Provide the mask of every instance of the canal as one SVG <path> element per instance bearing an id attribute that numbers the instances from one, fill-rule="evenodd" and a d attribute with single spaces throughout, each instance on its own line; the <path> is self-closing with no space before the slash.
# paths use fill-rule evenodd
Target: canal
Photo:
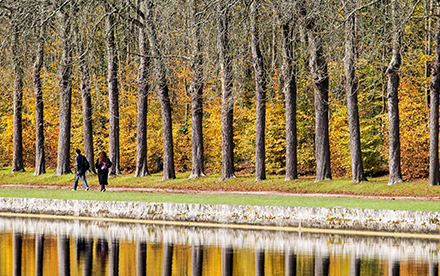
<path id="1" fill-rule="evenodd" d="M 335 275 L 438 275 L 438 257 L 440 242 L 435 238 L 418 239 L 389 237 L 336 234 L 322 234 L 280 231 L 246 230 L 223 228 L 187 227 L 108 222 L 100 220 L 73 220 L 3 217 L 0 220 L 0 275 L 151 275 L 204 275 L 209 276 L 235 275 L 239 276 L 252 275 Z"/>

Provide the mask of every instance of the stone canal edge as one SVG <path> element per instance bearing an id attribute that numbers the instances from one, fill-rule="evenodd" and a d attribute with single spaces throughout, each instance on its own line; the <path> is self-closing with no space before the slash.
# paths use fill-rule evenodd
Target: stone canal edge
<path id="1" fill-rule="evenodd" d="M 419 234 L 423 238 L 429 238 L 440 239 L 440 212 L 409 211 L 393 210 L 355 209 L 337 207 L 333 208 L 270 206 L 203 204 L 136 202 L 51 199 L 27 198 L 0 198 L 0 216 L 24 216 L 48 218 L 95 220 L 114 222 L 127 222 L 157 224 L 165 224 L 187 226 L 218 227 L 308 232 L 335 233 L 339 231 L 352 232 L 348 234 L 397 236 L 408 234 Z"/>

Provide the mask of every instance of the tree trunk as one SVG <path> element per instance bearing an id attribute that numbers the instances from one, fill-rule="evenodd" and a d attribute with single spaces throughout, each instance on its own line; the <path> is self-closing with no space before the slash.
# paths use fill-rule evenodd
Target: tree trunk
<path id="1" fill-rule="evenodd" d="M 150 0 L 147 5 L 146 16 L 145 15 L 149 37 L 150 45 L 155 64 L 155 68 L 157 84 L 158 89 L 157 94 L 161 106 L 162 116 L 163 138 L 163 162 L 164 160 L 163 176 L 162 180 L 175 179 L 174 156 L 172 128 L 171 103 L 169 95 L 168 84 L 166 78 L 166 71 L 164 62 L 163 62 L 157 41 L 157 35 L 153 20 L 153 15 L 151 10 L 153 6 L 153 4 Z"/>
<path id="2" fill-rule="evenodd" d="M 388 107 L 389 125 L 389 179 L 388 186 L 396 183 L 403 182 L 401 172 L 400 160 L 401 158 L 399 124 L 398 94 L 399 80 L 399 71 L 401 63 L 401 54 L 400 50 L 401 44 L 401 28 L 399 18 L 400 14 L 398 11 L 398 5 L 397 0 L 394 0 L 390 3 L 392 4 L 393 26 L 394 31 L 393 38 L 393 47 L 392 58 L 386 71 L 388 81 L 387 88 Z"/>
<path id="3" fill-rule="evenodd" d="M 298 178 L 297 171 L 297 122 L 296 118 L 297 108 L 297 91 L 295 75 L 293 69 L 293 46 L 292 48 L 293 35 L 292 30 L 288 23 L 285 23 L 280 26 L 283 42 L 282 49 L 283 57 L 282 72 L 284 80 L 284 85 L 283 90 L 285 98 L 286 118 L 286 172 L 285 179 L 286 181 L 296 179 Z"/>
<path id="4" fill-rule="evenodd" d="M 313 79 L 314 94 L 315 114 L 315 139 L 316 161 L 316 177 L 315 182 L 331 179 L 330 155 L 329 136 L 329 118 L 328 99 L 329 81 L 327 63 L 324 57 L 323 52 L 322 38 L 317 32 L 314 19 L 308 19 L 306 26 L 310 54 L 309 63 L 310 69 Z M 303 17 L 305 17 L 305 10 L 301 9 Z"/>
<path id="5" fill-rule="evenodd" d="M 322 39 L 319 33 L 319 29 L 316 25 L 316 18 L 308 18 L 307 11 L 304 1 L 300 1 L 297 5 L 300 15 L 305 21 L 305 27 L 307 34 L 309 45 L 309 51 L 310 55 L 309 60 L 310 71 L 313 79 L 312 83 L 314 88 L 315 120 L 315 139 L 316 161 L 316 177 L 315 182 L 331 179 L 330 153 L 329 136 L 329 107 L 328 100 L 329 80 L 327 64 L 323 52 L 323 46 Z"/>
<path id="6" fill-rule="evenodd" d="M 19 38 L 19 30 L 17 24 L 19 23 L 14 19 L 12 23 L 13 32 L 12 37 L 12 54 L 14 69 L 14 111 L 13 134 L 13 152 L 12 171 L 24 171 L 23 158 L 23 144 L 22 131 L 23 133 L 22 120 L 23 96 L 23 72 L 21 59 L 19 51 L 19 47 L 20 43 Z"/>
<path id="7" fill-rule="evenodd" d="M 90 69 L 87 52 L 84 49 L 83 39 L 80 34 L 78 27 L 78 22 L 75 22 L 76 47 L 79 63 L 79 68 L 81 84 L 80 85 L 82 99 L 83 115 L 84 156 L 89 160 L 90 166 L 89 171 L 96 173 L 95 167 L 94 156 L 93 137 L 92 114 L 91 91 Z"/>
<path id="8" fill-rule="evenodd" d="M 347 96 L 348 118 L 349 123 L 350 143 L 351 168 L 352 170 L 352 182 L 358 183 L 365 179 L 364 175 L 361 149 L 360 128 L 358 106 L 358 86 L 355 68 L 355 18 L 353 14 L 345 21 L 345 51 L 344 64 L 345 86 Z M 355 6 L 347 3 L 348 7 L 348 13 L 350 13 Z"/>
<path id="9" fill-rule="evenodd" d="M 120 174 L 120 163 L 119 130 L 119 101 L 118 78 L 117 76 L 118 72 L 118 57 L 116 51 L 114 26 L 115 24 L 114 15 L 111 11 L 106 19 L 107 27 L 107 39 L 108 77 L 109 112 L 109 157 L 113 164 L 109 171 L 109 176 L 114 176 Z"/>
<path id="10" fill-rule="evenodd" d="M 219 54 L 222 89 L 222 107 L 221 114 L 222 136 L 222 172 L 220 180 L 225 180 L 235 178 L 234 167 L 234 155 L 233 150 L 234 146 L 233 141 L 233 113 L 234 101 L 232 93 L 232 75 L 230 46 L 228 37 L 229 11 L 229 1 L 218 1 L 218 29 L 217 42 Z"/>
<path id="11" fill-rule="evenodd" d="M 193 53 L 194 57 L 192 65 L 192 78 L 189 90 L 191 96 L 192 108 L 192 169 L 190 179 L 196 179 L 194 178 L 205 176 L 204 169 L 204 154 L 203 131 L 203 70 L 202 41 L 200 35 L 201 26 L 200 25 L 201 21 L 199 17 L 199 9 L 198 11 L 199 0 L 191 0 L 191 24 L 193 39 Z"/>
<path id="12" fill-rule="evenodd" d="M 257 27 L 258 17 L 258 13 L 260 4 L 260 0 L 254 0 L 251 5 L 251 47 L 253 59 L 253 63 L 255 72 L 256 92 L 256 142 L 255 165 L 256 182 L 257 181 L 266 179 L 265 160 L 265 136 L 266 114 L 266 85 L 263 64 L 263 59 L 260 48 L 259 41 L 259 35 Z"/>
<path id="13" fill-rule="evenodd" d="M 149 175 L 147 164 L 147 123 L 148 101 L 148 94 L 149 90 L 148 81 L 149 75 L 150 59 L 148 56 L 148 49 L 144 27 L 139 27 L 139 43 L 140 63 L 138 71 L 138 95 L 137 118 L 137 151 L 136 168 L 135 177 L 143 177 Z"/>
<path id="14" fill-rule="evenodd" d="M 432 79 L 430 83 L 430 97 L 431 101 L 430 108 L 430 157 L 429 180 L 431 186 L 439 185 L 439 103 L 440 81 L 440 20 L 437 19 L 435 39 L 435 59 L 433 60 L 433 64 Z M 436 0 L 437 10 L 437 14 L 440 15 L 440 0 Z"/>
<path id="15" fill-rule="evenodd" d="M 327 69 L 327 63 L 324 58 L 323 53 L 321 37 L 310 30 L 308 32 L 310 47 L 310 66 L 313 79 L 314 92 L 315 114 L 315 132 L 316 162 L 316 177 L 315 182 L 331 179 L 330 155 L 329 136 L 329 120 L 328 97 L 329 79 Z"/>
<path id="16" fill-rule="evenodd" d="M 427 56 L 431 56 L 431 34 L 432 20 L 430 14 L 431 16 L 432 6 L 432 1 L 430 0 L 426 0 L 424 1 L 425 33 L 425 53 L 423 53 Z M 431 63 L 428 59 L 425 62 L 425 79 L 429 79 L 431 72 Z M 429 83 L 425 88 L 425 102 L 427 108 L 428 106 L 429 109 L 430 103 L 430 98 Z"/>
<path id="17" fill-rule="evenodd" d="M 43 94 L 41 80 L 41 70 L 43 65 L 44 53 L 44 39 L 45 27 L 41 25 L 38 35 L 38 43 L 37 48 L 36 59 L 34 64 L 33 77 L 35 104 L 36 135 L 36 151 L 35 168 L 34 177 L 45 173 L 45 159 L 44 136 L 44 111 Z"/>
<path id="18" fill-rule="evenodd" d="M 62 51 L 62 59 L 60 63 L 61 68 L 60 93 L 60 112 L 59 131 L 58 152 L 57 169 L 55 175 L 60 175 L 68 173 L 71 173 L 70 160 L 70 150 L 71 128 L 71 104 L 72 82 L 72 57 L 70 23 L 70 17 L 67 10 L 62 12 L 62 33 L 61 37 Z"/>

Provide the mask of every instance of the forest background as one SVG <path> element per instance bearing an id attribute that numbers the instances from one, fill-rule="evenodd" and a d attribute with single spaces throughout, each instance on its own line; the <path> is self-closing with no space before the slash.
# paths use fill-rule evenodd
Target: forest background
<path id="1" fill-rule="evenodd" d="M 189 92 L 194 61 L 191 21 L 192 15 L 190 1 L 118 1 L 70 1 L 0 1 L 0 167 L 11 166 L 14 152 L 14 96 L 16 92 L 16 63 L 23 68 L 22 105 L 23 163 L 26 168 L 34 167 L 36 160 L 36 114 L 33 75 L 40 37 L 44 39 L 44 60 L 41 72 L 42 96 L 44 103 L 44 147 L 46 167 L 56 168 L 59 142 L 63 52 L 64 46 L 63 15 L 69 14 L 84 42 L 83 52 L 72 46 L 71 55 L 72 74 L 70 154 L 73 163 L 74 149 L 84 147 L 83 115 L 79 61 L 86 56 L 90 71 L 94 157 L 102 150 L 109 152 L 109 136 L 108 51 L 106 44 L 109 34 L 105 22 L 109 14 L 115 15 L 114 28 L 119 96 L 120 168 L 123 173 L 132 173 L 136 170 L 138 83 L 140 59 L 139 13 L 135 10 L 142 2 L 146 2 L 156 29 L 157 40 L 164 65 L 170 96 L 175 166 L 178 172 L 191 171 L 191 96 Z M 385 71 L 391 58 L 393 27 L 391 2 L 397 3 L 401 9 L 399 15 L 404 26 L 402 34 L 402 65 L 400 69 L 399 104 L 402 176 L 405 180 L 425 178 L 429 176 L 429 87 L 431 63 L 434 57 L 433 45 L 435 14 L 432 1 L 367 1 L 359 0 L 351 11 L 356 17 L 356 71 L 358 82 L 359 116 L 363 165 L 366 177 L 388 174 L 388 138 L 387 79 Z M 297 126 L 298 174 L 309 175 L 316 173 L 314 95 L 309 65 L 310 52 L 305 26 L 297 15 L 296 1 L 263 1 L 258 1 L 260 14 L 257 25 L 266 81 L 266 171 L 270 174 L 284 174 L 286 169 L 285 96 L 282 91 L 285 81 L 281 72 L 283 59 L 281 23 L 287 16 L 291 26 L 295 76 L 297 88 Z M 229 37 L 232 79 L 234 141 L 234 165 L 236 171 L 254 172 L 256 133 L 256 90 L 251 45 L 250 1 L 225 1 L 229 6 Z M 329 129 L 332 176 L 343 177 L 350 176 L 350 144 L 346 94 L 344 80 L 344 23 L 347 17 L 346 1 L 315 1 L 312 10 L 322 38 L 325 59 L 328 63 L 329 91 Z M 217 41 L 218 2 L 206 0 L 199 3 L 200 28 L 202 45 L 204 166 L 206 173 L 222 171 L 222 131 L 221 120 L 222 96 L 221 69 Z M 156 94 L 159 87 L 151 65 L 151 72 L 148 76 L 147 151 L 147 162 L 150 173 L 163 170 L 163 133 L 160 102 Z M 42 37 L 40 32 L 43 25 L 46 29 Z"/>

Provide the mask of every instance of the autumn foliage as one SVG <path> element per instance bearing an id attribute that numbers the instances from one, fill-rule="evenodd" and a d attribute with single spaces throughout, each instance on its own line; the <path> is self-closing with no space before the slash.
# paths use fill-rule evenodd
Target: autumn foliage
<path id="1" fill-rule="evenodd" d="M 400 131 L 402 156 L 401 165 L 404 179 L 414 179 L 427 178 L 429 173 L 429 109 L 426 103 L 425 85 L 428 81 L 423 72 L 426 60 L 431 60 L 433 55 L 422 55 L 423 39 L 416 40 L 412 36 L 420 26 L 409 22 L 405 36 L 404 65 L 401 69 L 401 77 L 399 93 Z M 359 106 L 363 162 L 366 177 L 387 174 L 388 166 L 388 121 L 386 105 L 386 79 L 382 68 L 387 64 L 390 52 L 386 40 L 378 43 L 386 49 L 380 53 L 365 49 L 369 47 L 374 39 L 365 37 L 365 41 L 359 40 L 360 52 L 366 54 L 358 59 L 357 72 L 359 83 Z M 255 149 L 255 89 L 250 54 L 246 52 L 247 34 L 237 34 L 236 40 L 244 39 L 236 49 L 234 65 L 234 120 L 235 164 L 237 172 L 253 173 Z M 266 169 L 268 174 L 283 174 L 285 170 L 285 119 L 284 96 L 281 90 L 283 80 L 280 76 L 280 64 L 279 27 L 274 23 L 262 38 L 267 60 L 273 59 L 267 75 Z M 187 58 L 183 56 L 173 56 L 167 60 L 167 74 L 171 97 L 175 161 L 176 172 L 191 171 L 191 98 L 188 92 L 191 75 L 191 66 Z M 350 176 L 350 148 L 346 100 L 343 88 L 343 72 L 340 51 L 341 42 L 327 41 L 330 78 L 330 137 L 332 174 L 338 177 Z M 121 50 L 119 54 L 120 124 L 120 136 L 121 170 L 125 173 L 133 173 L 136 165 L 136 134 L 138 57 Z M 296 50 L 296 70 L 297 82 L 298 172 L 302 175 L 309 175 L 315 172 L 313 91 L 307 65 L 306 45 L 299 40 Z M 58 39 L 54 36 L 47 42 L 46 50 L 49 54 L 42 73 L 43 87 L 46 167 L 56 168 L 59 119 Z M 205 151 L 206 173 L 221 172 L 221 87 L 215 66 L 205 70 L 203 130 Z M 103 34 L 97 30 L 93 50 L 95 54 L 91 63 L 94 150 L 96 155 L 103 150 L 108 151 L 108 134 L 109 117 Z M 13 77 L 10 61 L 7 57 L 0 65 L 0 167 L 10 166 L 13 152 Z M 28 50 L 21 58 L 30 60 L 24 63 L 25 78 L 23 112 L 23 131 L 24 163 L 26 168 L 32 168 L 35 163 L 35 106 L 32 82 L 32 50 Z M 152 89 L 148 99 L 147 131 L 148 165 L 150 172 L 160 172 L 163 153 L 161 112 L 153 76 L 149 82 Z M 72 89 L 72 126 L 71 139 L 72 163 L 75 148 L 83 148 L 82 107 L 78 69 L 75 63 Z M 121 49 L 128 48 L 130 30 L 120 28 L 117 32 Z M 215 54 L 208 51 L 205 55 L 207 67 L 216 63 Z M 1 51 L 2 58 L 9 56 L 6 48 Z M 238 8 L 236 17 L 243 16 L 244 12 Z M 183 42 L 177 43 L 171 47 L 182 47 Z M 206 39 L 208 43 L 213 38 L 208 35 Z"/>

